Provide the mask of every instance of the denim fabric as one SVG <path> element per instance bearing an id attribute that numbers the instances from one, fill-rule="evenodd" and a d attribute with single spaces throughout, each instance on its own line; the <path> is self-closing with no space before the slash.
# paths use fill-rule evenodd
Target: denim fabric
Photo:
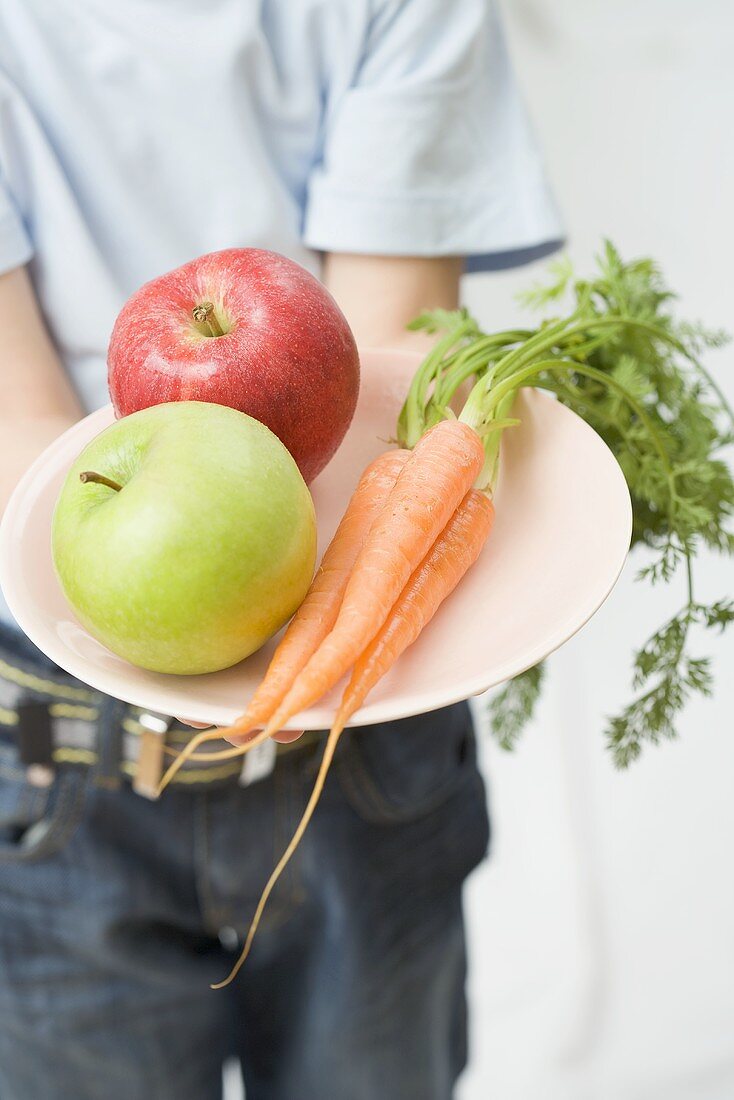
<path id="1" fill-rule="evenodd" d="M 211 1100 L 221 1096 L 221 1065 L 229 1055 L 241 1058 L 248 1100 L 447 1100 L 466 1059 L 465 958 L 461 884 L 487 849 L 488 825 L 468 707 L 463 704 L 427 716 L 346 733 L 306 839 L 274 892 L 251 955 L 235 984 L 217 993 L 208 987 L 229 972 L 263 885 L 301 815 L 319 763 L 320 745 L 284 752 L 271 776 L 245 789 L 234 783 L 209 790 L 169 789 L 158 803 L 139 798 L 126 781 L 116 791 L 96 783 L 92 769 L 62 765 L 48 790 L 29 786 L 9 728 L 0 737 L 0 1098 L 6 1100 Z"/>

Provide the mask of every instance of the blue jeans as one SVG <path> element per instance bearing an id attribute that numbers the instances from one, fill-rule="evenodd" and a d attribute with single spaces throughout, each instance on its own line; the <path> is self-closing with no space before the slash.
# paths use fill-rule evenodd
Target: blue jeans
<path id="1" fill-rule="evenodd" d="M 18 759 L 10 710 L 0 708 L 0 1095 L 3 1100 L 207 1100 L 221 1097 L 221 1064 L 232 1055 L 241 1060 L 248 1100 L 447 1100 L 466 1059 L 465 952 L 461 897 L 463 881 L 487 850 L 488 824 L 468 706 L 462 704 L 418 718 L 349 732 L 343 739 L 314 821 L 269 904 L 250 957 L 234 985 L 215 993 L 208 986 L 228 974 L 264 883 L 296 824 L 312 786 L 321 743 L 283 753 L 270 776 L 244 789 L 233 780 L 198 791 L 171 787 L 157 803 L 138 796 L 126 780 L 116 787 L 100 783 L 93 767 L 61 763 L 50 787 L 33 787 Z M 0 682 L 19 657 L 32 659 L 28 643 L 19 639 L 10 650 L 7 631 L 0 639 Z M 34 653 L 39 674 L 63 675 Z"/>

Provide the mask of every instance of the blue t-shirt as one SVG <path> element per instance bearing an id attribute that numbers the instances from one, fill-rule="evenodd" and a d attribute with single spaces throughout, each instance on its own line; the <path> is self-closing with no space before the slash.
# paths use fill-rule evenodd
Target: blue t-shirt
<path id="1" fill-rule="evenodd" d="M 552 250 L 563 232 L 515 81 L 492 0 L 207 0 L 0 0 L 0 273 L 27 262 L 52 337 L 83 405 L 89 411 L 107 401 L 105 355 L 112 324 L 125 298 L 143 282 L 204 252 L 233 245 L 266 247 L 283 252 L 318 273 L 320 251 L 405 255 L 464 255 L 470 271 L 510 265 Z"/>

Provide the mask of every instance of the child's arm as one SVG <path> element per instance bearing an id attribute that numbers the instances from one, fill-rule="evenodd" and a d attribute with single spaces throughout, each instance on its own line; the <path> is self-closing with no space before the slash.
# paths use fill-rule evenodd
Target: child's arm
<path id="1" fill-rule="evenodd" d="M 344 253 L 331 253 L 325 258 L 324 277 L 327 286 L 344 312 L 361 347 L 379 346 L 423 348 L 431 340 L 423 334 L 406 332 L 406 325 L 424 309 L 441 307 L 448 309 L 457 308 L 459 301 L 459 283 L 464 261 L 454 257 L 424 258 L 359 255 Z"/>
<path id="2" fill-rule="evenodd" d="M 0 515 L 21 475 L 48 444 L 81 416 L 81 409 L 68 381 L 45 327 L 26 269 L 18 268 L 0 276 L 0 323 L 2 330 L 0 349 Z"/>

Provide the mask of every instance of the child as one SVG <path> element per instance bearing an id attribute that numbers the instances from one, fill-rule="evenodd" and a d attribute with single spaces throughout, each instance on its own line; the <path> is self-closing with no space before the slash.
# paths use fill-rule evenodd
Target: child
<path id="1" fill-rule="evenodd" d="M 142 798 L 134 778 L 146 730 L 168 728 L 168 744 L 179 748 L 187 736 L 180 724 L 103 697 L 51 665 L 21 634 L 4 609 L 0 617 L 0 1089 L 3 1100 L 205 1100 L 220 1096 L 223 1060 L 240 1058 L 249 1100 L 446 1100 L 466 1060 L 462 881 L 485 852 L 488 826 L 467 704 L 390 726 L 349 732 L 307 838 L 276 891 L 241 979 L 222 993 L 207 987 L 228 973 L 258 896 L 306 801 L 320 740 L 315 734 L 280 748 L 272 773 L 244 786 L 237 765 L 188 767 L 158 803 Z M 492 0 L 117 0 L 0 0 L 0 508 L 28 463 L 75 419 L 106 401 L 105 348 L 114 319 L 125 298 L 141 283 L 203 252 L 239 244 L 279 250 L 322 275 L 364 346 L 404 341 L 404 324 L 423 307 L 457 305 L 460 273 L 514 264 L 550 252 L 561 232 L 513 80 Z"/>

